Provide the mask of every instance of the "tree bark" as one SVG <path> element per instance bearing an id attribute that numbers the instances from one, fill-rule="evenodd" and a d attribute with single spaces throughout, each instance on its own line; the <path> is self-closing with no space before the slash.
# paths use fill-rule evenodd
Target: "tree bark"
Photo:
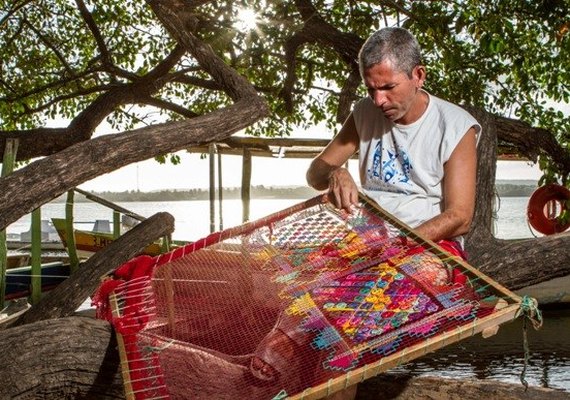
<path id="1" fill-rule="evenodd" d="M 466 247 L 469 257 L 469 262 L 483 272 L 512 290 L 520 288 L 570 274 L 570 254 L 567 250 L 570 246 L 570 232 L 527 240 L 503 240 L 493 237 L 493 208 L 495 204 L 495 190 L 494 186 L 497 158 L 497 138 L 498 126 L 505 122 L 477 108 L 467 108 L 469 112 L 473 114 L 482 126 L 482 132 L 478 146 L 478 166 L 476 208 L 471 230 L 466 239 Z"/>
<path id="2" fill-rule="evenodd" d="M 125 398 L 120 370 L 117 344 L 109 324 L 103 321 L 82 317 L 72 317 L 39 322 L 13 328 L 0 332 L 0 340 L 4 348 L 0 354 L 0 399 L 26 400 L 39 399 L 86 399 L 100 400 Z"/>

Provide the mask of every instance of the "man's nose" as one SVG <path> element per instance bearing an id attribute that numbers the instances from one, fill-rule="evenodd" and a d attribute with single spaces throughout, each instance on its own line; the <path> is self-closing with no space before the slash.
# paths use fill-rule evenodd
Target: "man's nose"
<path id="1" fill-rule="evenodd" d="M 376 107 L 381 107 L 386 103 L 387 99 L 384 92 L 379 90 L 375 90 L 372 95 L 372 99 Z"/>

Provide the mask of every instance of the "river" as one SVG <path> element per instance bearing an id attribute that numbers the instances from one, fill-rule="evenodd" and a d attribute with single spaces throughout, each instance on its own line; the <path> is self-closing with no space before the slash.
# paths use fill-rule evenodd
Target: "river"
<path id="1" fill-rule="evenodd" d="M 522 335 L 522 323 L 520 319 L 501 327 L 498 334 L 488 339 L 477 336 L 437 351 L 401 368 L 414 374 L 461 378 L 477 378 L 494 379 L 512 383 L 519 382 L 519 375 L 523 368 L 524 353 Z M 530 362 L 525 376 L 529 384 L 570 391 L 570 309 L 544 310 L 545 324 L 538 332 L 529 327 Z M 209 234 L 209 201 L 148 202 L 119 203 L 121 206 L 147 217 L 159 211 L 167 211 L 175 217 L 174 239 L 195 240 Z M 523 197 L 507 197 L 502 199 L 496 213 L 495 230 L 496 237 L 509 239 L 534 237 L 527 223 L 525 213 L 528 199 Z M 77 226 L 90 230 L 96 219 L 112 220 L 112 211 L 94 203 L 75 203 L 74 210 Z M 299 202 L 301 200 L 252 199 L 251 204 L 251 219 L 259 218 Z M 239 224 L 242 217 L 241 200 L 223 200 L 223 228 Z M 51 203 L 42 207 L 42 219 L 65 216 L 65 203 Z M 7 228 L 8 233 L 19 233 L 29 229 L 30 219 L 27 215 Z M 220 229 L 220 220 L 216 217 L 216 229 Z"/>

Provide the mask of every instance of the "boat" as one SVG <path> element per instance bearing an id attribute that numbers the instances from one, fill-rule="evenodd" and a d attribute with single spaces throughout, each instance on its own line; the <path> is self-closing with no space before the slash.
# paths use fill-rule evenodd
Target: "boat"
<path id="1" fill-rule="evenodd" d="M 31 307 L 26 298 L 20 298 L 10 301 L 8 305 L 0 311 L 0 327 L 7 327 Z"/>
<path id="2" fill-rule="evenodd" d="M 40 238 L 42 250 L 64 250 L 63 245 L 51 220 L 41 220 L 41 233 Z M 32 238 L 31 227 L 29 230 L 18 233 L 7 233 L 6 242 L 7 248 L 10 250 L 30 250 L 32 243 Z"/>
<path id="3" fill-rule="evenodd" d="M 74 229 L 75 244 L 79 257 L 89 257 L 95 253 L 108 245 L 116 239 L 112 233 L 108 232 L 93 231 Z M 67 247 L 67 243 L 66 220 L 59 218 L 52 218 L 52 221 L 61 241 L 66 249 Z M 143 250 L 142 254 L 153 256 L 163 253 L 163 247 L 161 242 L 154 242 L 149 245 Z"/>
<path id="4" fill-rule="evenodd" d="M 7 270 L 6 275 L 6 289 L 5 300 L 10 300 L 17 299 L 31 295 L 31 284 L 32 266 L 28 266 L 18 267 Z M 41 264 L 41 284 L 42 292 L 49 291 L 70 276 L 70 265 L 61 261 L 54 261 Z"/>

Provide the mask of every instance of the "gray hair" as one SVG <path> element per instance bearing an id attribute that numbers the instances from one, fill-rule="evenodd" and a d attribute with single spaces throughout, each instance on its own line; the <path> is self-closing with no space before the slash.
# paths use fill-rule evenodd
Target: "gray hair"
<path id="1" fill-rule="evenodd" d="M 390 61 L 395 70 L 405 73 L 410 77 L 414 68 L 421 63 L 421 53 L 419 45 L 415 37 L 407 29 L 396 27 L 389 27 L 378 30 L 374 33 L 366 40 L 359 53 L 359 65 L 361 77 L 364 77 L 364 72 L 375 65 L 387 60 Z"/>

